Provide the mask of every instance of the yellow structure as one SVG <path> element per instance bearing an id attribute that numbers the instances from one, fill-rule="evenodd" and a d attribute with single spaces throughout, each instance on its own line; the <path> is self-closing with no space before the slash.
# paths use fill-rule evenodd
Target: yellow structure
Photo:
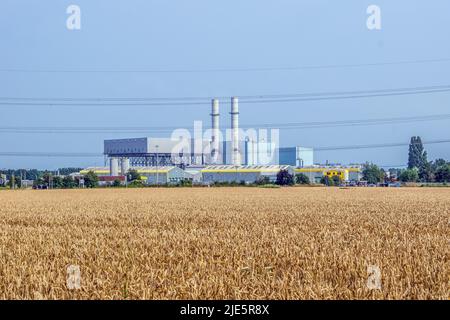
<path id="1" fill-rule="evenodd" d="M 301 173 L 305 174 L 311 182 L 319 182 L 320 179 L 325 176 L 332 178 L 335 176 L 339 177 L 341 181 L 360 181 L 362 172 L 361 167 L 329 167 L 323 166 L 325 167 L 314 167 L 296 168 L 295 171 L 296 174 Z"/>

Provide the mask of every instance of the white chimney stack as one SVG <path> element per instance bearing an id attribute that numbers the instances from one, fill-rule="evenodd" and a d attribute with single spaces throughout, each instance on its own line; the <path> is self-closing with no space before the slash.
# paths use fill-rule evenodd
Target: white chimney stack
<path id="1" fill-rule="evenodd" d="M 211 157 L 212 163 L 218 163 L 219 155 L 220 151 L 219 140 L 219 115 L 220 117 L 219 110 L 219 100 L 217 99 L 213 99 L 212 102 L 211 118 L 212 122 L 211 147 Z"/>
<path id="2" fill-rule="evenodd" d="M 241 165 L 240 153 L 239 146 L 239 113 L 238 98 L 236 97 L 232 97 L 231 100 L 231 128 L 232 132 L 231 143 L 231 163 L 234 165 Z"/>

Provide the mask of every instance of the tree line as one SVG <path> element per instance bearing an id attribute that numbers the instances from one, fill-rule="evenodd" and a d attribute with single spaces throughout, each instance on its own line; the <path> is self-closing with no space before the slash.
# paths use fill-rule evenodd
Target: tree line
<path id="1" fill-rule="evenodd" d="M 429 161 L 427 152 L 424 147 L 421 138 L 417 136 L 411 138 L 409 148 L 407 169 L 400 169 L 392 168 L 386 171 L 373 164 L 366 163 L 363 168 L 363 179 L 369 183 L 373 184 L 385 182 L 391 182 L 395 181 L 408 182 L 441 183 L 450 183 L 450 162 L 443 159 L 437 159 L 433 161 Z"/>

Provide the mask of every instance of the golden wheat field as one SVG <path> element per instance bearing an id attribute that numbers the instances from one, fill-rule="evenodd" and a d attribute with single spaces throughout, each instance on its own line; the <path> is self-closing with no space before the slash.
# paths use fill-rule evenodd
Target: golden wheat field
<path id="1" fill-rule="evenodd" d="M 283 189 L 242 188 L 188 188 L 184 189 L 124 189 L 13 191 L 0 191 L 0 299 L 449 299 L 449 255 L 450 188 L 413 188 L 391 189 L 288 188 Z M 72 265 L 79 266 L 81 288 L 67 288 L 67 268 Z M 381 289 L 367 288 L 370 265 L 378 267 L 381 273 Z"/>

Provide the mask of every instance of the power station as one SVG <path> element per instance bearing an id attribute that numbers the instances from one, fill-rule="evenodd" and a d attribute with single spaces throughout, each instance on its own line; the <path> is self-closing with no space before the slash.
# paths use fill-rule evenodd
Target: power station
<path id="1" fill-rule="evenodd" d="M 108 140 L 104 140 L 104 153 L 108 160 L 109 167 L 95 168 L 88 168 L 82 172 L 92 170 L 100 176 L 108 176 L 104 181 L 111 181 L 112 177 L 124 177 L 131 168 L 140 173 L 147 184 L 170 183 L 188 179 L 197 182 L 211 183 L 218 182 L 242 182 L 251 183 L 261 178 L 265 178 L 273 181 L 280 170 L 286 170 L 292 174 L 303 173 L 307 175 L 312 182 L 317 182 L 323 176 L 337 176 L 346 181 L 356 181 L 360 179 L 361 171 L 359 167 L 348 168 L 344 167 L 314 166 L 314 152 L 312 148 L 298 147 L 279 147 L 279 141 L 273 141 L 273 137 L 262 139 L 256 134 L 239 129 L 239 97 L 231 97 L 230 102 L 230 128 L 223 134 L 220 129 L 220 101 L 212 98 L 211 105 L 211 131 L 203 136 L 203 131 L 198 138 L 194 128 L 194 138 L 190 135 L 171 136 L 170 138 L 154 138 L 150 137 Z"/>
<path id="2" fill-rule="evenodd" d="M 243 139 L 240 133 L 239 122 L 239 101 L 238 97 L 231 97 L 231 117 L 230 129 L 225 135 L 221 134 L 219 125 L 220 121 L 220 107 L 218 99 L 213 99 L 211 106 L 211 134 L 209 139 L 185 137 L 157 138 L 146 137 L 140 138 L 104 140 L 104 153 L 109 160 L 110 171 L 111 175 L 125 174 L 131 167 L 166 166 L 177 166 L 183 169 L 190 166 L 223 165 L 227 164 L 236 166 L 245 165 L 278 164 L 278 145 L 268 142 L 263 143 L 254 139 Z M 273 157 L 267 160 L 267 154 Z M 264 149 L 266 153 L 262 162 L 263 157 Z M 270 148 L 263 148 L 270 144 Z"/>

